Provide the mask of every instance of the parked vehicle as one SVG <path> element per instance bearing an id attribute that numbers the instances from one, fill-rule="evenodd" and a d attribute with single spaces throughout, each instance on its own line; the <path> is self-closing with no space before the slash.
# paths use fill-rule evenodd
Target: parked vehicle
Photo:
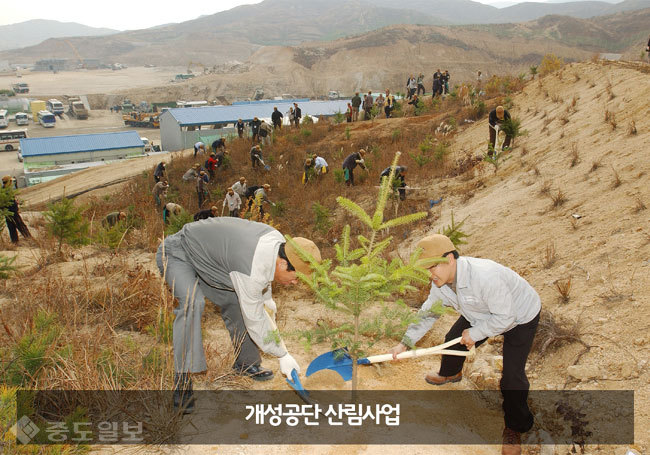
<path id="1" fill-rule="evenodd" d="M 149 138 L 143 137 L 139 138 L 143 141 L 144 145 L 144 149 L 145 153 L 149 153 L 153 151 L 152 146 L 152 145 L 148 139 Z"/>
<path id="2" fill-rule="evenodd" d="M 331 100 L 338 100 L 340 96 L 338 91 L 336 91 L 330 90 L 328 93 L 328 99 Z"/>
<path id="3" fill-rule="evenodd" d="M 88 111 L 82 101 L 78 98 L 71 98 L 68 100 L 69 104 L 69 108 L 68 113 L 69 115 L 78 119 L 88 119 Z"/>
<path id="4" fill-rule="evenodd" d="M 47 101 L 46 105 L 46 109 L 51 113 L 57 115 L 63 114 L 65 110 L 63 103 L 56 99 L 51 99 Z"/>
<path id="5" fill-rule="evenodd" d="M 16 84 L 12 84 L 12 90 L 16 93 L 29 93 L 29 87 L 27 83 L 18 83 Z"/>
<path id="6" fill-rule="evenodd" d="M 123 114 L 123 120 L 126 126 L 138 127 L 151 128 L 160 128 L 159 118 L 157 113 L 141 113 L 134 111 L 127 114 Z"/>
<path id="7" fill-rule="evenodd" d="M 15 120 L 17 125 L 20 126 L 28 125 L 29 123 L 29 117 L 27 113 L 21 112 L 19 112 L 15 114 Z"/>
<path id="8" fill-rule="evenodd" d="M 4 128 L 8 127 L 8 115 L 7 110 L 1 109 L 0 112 L 0 128 Z"/>
<path id="9" fill-rule="evenodd" d="M 54 114 L 49 111 L 45 110 L 43 110 L 38 112 L 38 120 L 41 125 L 46 128 L 53 127 L 55 126 L 56 119 L 54 115 Z"/>
<path id="10" fill-rule="evenodd" d="M 26 130 L 11 130 L 7 131 L 0 131 L 0 150 L 5 151 L 20 150 L 20 138 L 27 138 Z"/>

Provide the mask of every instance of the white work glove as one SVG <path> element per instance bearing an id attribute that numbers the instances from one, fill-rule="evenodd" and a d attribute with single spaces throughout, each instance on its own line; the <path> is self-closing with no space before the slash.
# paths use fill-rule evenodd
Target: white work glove
<path id="1" fill-rule="evenodd" d="M 288 353 L 287 354 L 279 358 L 279 362 L 281 371 L 287 378 L 291 378 L 291 374 L 294 368 L 299 375 L 301 371 L 300 367 L 294 358 Z"/>

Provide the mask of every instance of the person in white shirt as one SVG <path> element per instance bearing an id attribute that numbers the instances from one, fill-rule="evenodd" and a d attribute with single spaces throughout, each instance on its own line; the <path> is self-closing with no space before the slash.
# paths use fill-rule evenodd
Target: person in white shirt
<path id="1" fill-rule="evenodd" d="M 422 238 L 416 245 L 424 251 L 420 259 L 447 258 L 446 262 L 436 264 L 429 268 L 432 281 L 431 290 L 419 313 L 422 317 L 419 322 L 409 326 L 400 344 L 391 350 L 394 356 L 412 347 L 431 329 L 437 317 L 428 310 L 439 300 L 443 305 L 452 307 L 461 315 L 445 337 L 446 342 L 462 336 L 461 342 L 447 349 L 466 350 L 474 345 L 478 347 L 490 337 L 503 335 L 503 370 L 500 384 L 503 400 L 505 427 L 503 437 L 503 454 L 520 454 L 521 434 L 529 431 L 533 424 L 533 416 L 528 407 L 527 400 L 529 385 L 525 370 L 526 361 L 534 339 L 541 311 L 541 300 L 534 288 L 525 280 L 512 270 L 491 260 L 460 256 L 449 238 L 439 233 Z M 439 372 L 426 375 L 425 381 L 433 385 L 440 385 L 461 380 L 464 357 L 443 355 Z"/>
<path id="2" fill-rule="evenodd" d="M 216 217 L 186 224 L 178 233 L 167 237 L 159 246 L 156 258 L 158 268 L 179 302 L 174 310 L 173 337 L 174 361 L 174 406 L 188 413 L 193 411 L 194 402 L 190 374 L 205 371 L 207 367 L 202 339 L 201 320 L 206 298 L 219 307 L 221 316 L 229 332 L 237 356 L 233 368 L 238 373 L 259 381 L 270 380 L 274 372 L 261 367 L 260 350 L 279 359 L 281 373 L 290 378 L 293 371 L 300 374 L 300 366 L 288 352 L 277 330 L 274 319 L 276 305 L 272 297 L 272 284 L 297 285 L 297 271 L 310 276 L 311 270 L 309 263 L 302 260 L 293 246 L 287 243 L 283 235 L 269 225 L 232 217 Z M 312 241 L 304 238 L 294 238 L 295 243 L 319 263 L 321 258 L 319 249 Z M 265 307 L 274 315 L 269 316 Z"/>
<path id="3" fill-rule="evenodd" d="M 231 188 L 239 195 L 241 200 L 245 200 L 245 196 L 247 191 L 247 182 L 246 178 L 242 176 L 237 182 L 233 184 Z"/>
<path id="4" fill-rule="evenodd" d="M 224 208 L 227 204 L 229 211 L 229 217 L 239 217 L 239 212 L 241 205 L 241 200 L 240 195 L 234 192 L 233 188 L 229 188 L 223 203 Z"/>
<path id="5" fill-rule="evenodd" d="M 324 158 L 313 153 L 312 158 L 314 161 L 314 171 L 316 175 L 317 176 L 321 174 L 325 174 L 327 173 L 329 169 L 328 164 Z"/>
<path id="6" fill-rule="evenodd" d="M 200 149 L 204 154 L 206 150 L 205 145 L 203 142 L 198 142 L 194 144 L 194 157 L 196 157 L 196 156 Z"/>

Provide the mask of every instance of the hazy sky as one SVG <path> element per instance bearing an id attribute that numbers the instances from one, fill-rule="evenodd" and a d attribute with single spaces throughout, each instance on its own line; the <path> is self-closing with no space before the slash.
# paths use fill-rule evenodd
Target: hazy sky
<path id="1" fill-rule="evenodd" d="M 3 0 L 1 8 L 0 25 L 12 24 L 33 19 L 47 19 L 65 22 L 75 22 L 94 27 L 102 27 L 120 30 L 148 28 L 154 26 L 172 22 L 181 22 L 197 18 L 202 15 L 210 15 L 239 5 L 259 3 L 263 0 L 186 0 L 179 2 L 174 2 L 162 0 L 102 0 L 98 1 L 88 0 L 30 0 L 26 3 L 15 0 Z M 476 0 L 486 4 L 496 4 L 500 6 L 520 2 L 515 0 Z M 536 0 L 546 2 L 559 0 Z"/>

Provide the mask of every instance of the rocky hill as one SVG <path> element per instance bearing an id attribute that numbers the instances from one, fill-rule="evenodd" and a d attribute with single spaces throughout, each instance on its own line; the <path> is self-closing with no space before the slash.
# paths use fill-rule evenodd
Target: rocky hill
<path id="1" fill-rule="evenodd" d="M 396 24 L 425 24 L 440 25 L 452 23 L 516 23 L 550 14 L 580 17 L 587 17 L 624 12 L 620 19 L 641 23 L 635 16 L 640 9 L 650 7 L 650 0 L 628 0 L 616 5 L 603 2 L 579 2 L 556 4 L 526 3 L 503 9 L 499 9 L 468 0 L 445 0 L 437 3 L 434 9 L 425 1 L 412 2 L 405 8 L 396 8 L 394 2 L 383 1 L 370 3 L 366 0 L 316 0 L 312 1 L 282 0 L 266 0 L 258 4 L 241 6 L 227 11 L 185 22 L 141 30 L 123 32 L 104 37 L 69 38 L 66 43 L 60 39 L 49 39 L 39 45 L 26 47 L 19 50 L 0 52 L 0 60 L 7 60 L 13 63 L 31 63 L 42 58 L 98 58 L 108 62 L 122 62 L 132 65 L 149 63 L 161 66 L 184 66 L 191 62 L 199 62 L 209 67 L 233 60 L 246 61 L 260 49 L 270 46 L 296 46 L 306 42 L 323 41 L 360 34 Z M 594 18 L 576 28 L 569 41 L 552 33 L 544 34 L 535 28 L 544 28 L 544 23 L 524 25 L 523 29 L 532 28 L 528 36 L 537 39 L 544 37 L 579 49 L 585 43 L 590 51 L 613 52 L 610 40 L 617 46 L 628 41 L 619 37 L 619 33 L 628 34 L 628 30 L 619 28 L 604 40 L 591 38 L 590 31 L 594 26 L 598 27 L 598 19 Z M 507 25 L 483 28 L 487 32 L 501 38 L 508 38 L 517 25 Z M 453 35 L 458 29 L 454 26 L 447 31 Z"/>

